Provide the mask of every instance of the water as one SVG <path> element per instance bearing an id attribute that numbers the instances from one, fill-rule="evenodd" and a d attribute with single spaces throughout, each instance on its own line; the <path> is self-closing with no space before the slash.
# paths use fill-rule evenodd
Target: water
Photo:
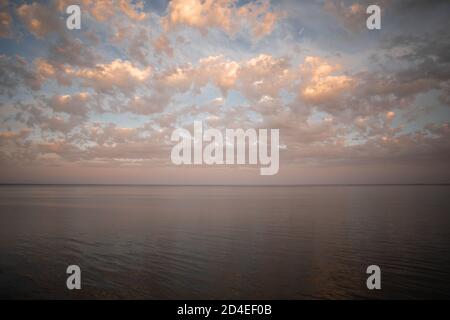
<path id="1" fill-rule="evenodd" d="M 0 298 L 134 298 L 157 299 L 333 299 L 450 298 L 450 186 L 344 186 L 274 187 L 66 186 L 0 186 Z M 372 264 L 380 265 L 382 272 L 382 290 L 370 292 L 366 287 L 366 267 Z M 82 272 L 82 290 L 66 290 L 66 267 L 71 264 L 80 265 Z"/>

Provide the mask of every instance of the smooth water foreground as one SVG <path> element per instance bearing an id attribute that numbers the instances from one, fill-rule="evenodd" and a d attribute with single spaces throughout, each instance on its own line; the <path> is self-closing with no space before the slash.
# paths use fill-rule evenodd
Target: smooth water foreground
<path id="1" fill-rule="evenodd" d="M 303 186 L 299 187 L 163 186 L 0 186 L 0 298 L 134 298 L 157 299 L 233 299 L 377 298 L 450 298 L 450 186 Z M 72 264 L 79 265 L 82 271 L 82 290 L 66 290 L 66 267 Z M 382 290 L 369 291 L 366 287 L 366 267 L 373 264 L 381 266 Z"/>

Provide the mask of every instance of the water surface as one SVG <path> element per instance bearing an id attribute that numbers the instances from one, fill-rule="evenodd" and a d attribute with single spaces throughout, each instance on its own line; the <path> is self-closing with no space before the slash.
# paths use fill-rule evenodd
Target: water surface
<path id="1" fill-rule="evenodd" d="M 290 187 L 94 186 L 0 186 L 0 298 L 134 298 L 157 299 L 335 299 L 450 298 L 450 186 L 312 186 Z M 370 292 L 366 287 L 366 267 L 372 264 L 380 265 L 382 272 L 382 290 Z M 82 272 L 82 291 L 66 290 L 66 267 L 71 264 L 80 265 Z"/>

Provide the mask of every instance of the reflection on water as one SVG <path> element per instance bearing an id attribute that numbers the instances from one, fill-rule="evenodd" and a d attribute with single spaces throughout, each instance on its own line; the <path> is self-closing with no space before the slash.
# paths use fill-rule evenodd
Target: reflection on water
<path id="1" fill-rule="evenodd" d="M 450 186 L 356 186 L 266 187 L 62 186 L 1 186 L 0 191 L 0 298 L 57 298 L 240 299 L 370 298 L 450 298 Z M 66 267 L 70 264 L 80 265 L 82 272 L 82 291 L 66 290 Z M 366 266 L 378 264 L 382 270 L 382 291 L 366 290 Z"/>

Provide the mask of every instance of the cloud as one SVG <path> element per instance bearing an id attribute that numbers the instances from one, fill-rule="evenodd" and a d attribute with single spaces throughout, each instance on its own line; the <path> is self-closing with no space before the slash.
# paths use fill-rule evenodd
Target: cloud
<path id="1" fill-rule="evenodd" d="M 161 34 L 158 38 L 157 37 L 153 43 L 153 45 L 157 54 L 161 54 L 163 53 L 170 57 L 173 57 L 173 48 L 171 47 L 169 39 L 163 34 Z"/>
<path id="2" fill-rule="evenodd" d="M 261 54 L 257 56 L 240 63 L 237 75 L 238 88 L 247 98 L 258 101 L 265 96 L 272 97 L 277 97 L 281 92 L 281 90 L 286 90 L 288 91 L 293 88 L 294 83 L 298 78 L 298 72 L 291 67 L 289 59 L 283 58 L 277 58 L 267 54 Z"/>
<path id="3" fill-rule="evenodd" d="M 302 84 L 300 88 L 300 95 L 303 100 L 309 103 L 315 104 L 328 103 L 337 100 L 335 99 L 354 85 L 355 80 L 348 76 L 344 75 L 333 75 L 333 73 L 341 69 L 341 66 L 331 64 L 319 57 L 307 56 L 300 70 L 302 78 Z"/>
<path id="4" fill-rule="evenodd" d="M 99 22 L 106 22 L 121 13 L 126 17 L 134 21 L 144 21 L 149 16 L 143 11 L 144 7 L 144 2 L 140 1 L 122 0 L 56 0 L 56 7 L 60 12 L 64 12 L 69 5 L 76 4 L 82 7 L 83 12 L 88 12 L 93 18 Z"/>
<path id="5" fill-rule="evenodd" d="M 144 3 L 141 1 L 139 1 L 135 4 L 131 3 L 131 1 L 127 0 L 120 0 L 119 2 L 120 8 L 130 19 L 138 21 L 141 21 L 147 18 L 147 14 L 141 11 L 144 9 Z"/>
<path id="6" fill-rule="evenodd" d="M 7 8 L 4 8 L 0 7 L 0 37 L 5 38 L 7 38 L 11 36 L 12 24 L 13 20 L 10 14 L 7 10 Z"/>
<path id="7" fill-rule="evenodd" d="M 108 64 L 98 64 L 92 68 L 84 68 L 67 70 L 68 74 L 79 78 L 83 80 L 83 86 L 92 88 L 99 92 L 109 92 L 117 90 L 127 95 L 133 93 L 138 86 L 143 84 L 149 78 L 152 73 L 151 67 L 148 67 L 141 69 L 135 66 L 129 61 L 125 61 L 117 58 Z"/>
<path id="8" fill-rule="evenodd" d="M 162 23 L 167 31 L 182 25 L 184 25 L 198 29 L 203 34 L 207 34 L 209 28 L 217 28 L 222 30 L 232 36 L 243 27 L 249 27 L 254 37 L 259 38 L 270 34 L 273 30 L 278 17 L 274 12 L 270 11 L 270 1 L 265 1 L 251 2 L 238 7 L 236 0 L 207 0 L 203 1 L 199 0 L 174 0 L 169 3 L 167 16 L 163 17 Z"/>
<path id="9" fill-rule="evenodd" d="M 60 133 L 67 134 L 71 132 L 72 130 L 77 128 L 83 121 L 82 117 L 73 116 L 65 117 L 58 115 L 47 116 L 42 114 L 38 121 L 36 121 L 36 126 L 45 132 L 45 131 L 50 132 L 53 134 Z"/>
<path id="10" fill-rule="evenodd" d="M 49 49 L 49 54 L 48 59 L 52 61 L 52 64 L 67 64 L 72 66 L 76 66 L 85 67 L 94 66 L 96 62 L 100 59 L 100 56 L 94 52 L 94 51 L 91 47 L 84 43 L 79 39 L 67 36 L 63 36 L 52 44 Z"/>
<path id="11" fill-rule="evenodd" d="M 235 61 L 227 60 L 222 56 L 209 56 L 199 60 L 197 67 L 190 64 L 166 70 L 156 75 L 155 76 L 155 85 L 158 90 L 167 92 L 170 95 L 177 92 L 184 92 L 193 89 L 196 93 L 203 87 L 210 83 L 216 86 L 221 90 L 224 95 L 235 86 L 237 76 L 237 72 L 239 68 L 239 63 Z"/>
<path id="12" fill-rule="evenodd" d="M 221 55 L 215 56 L 208 56 L 199 60 L 196 66 L 190 65 L 179 67 L 165 72 L 157 76 L 157 81 L 161 87 L 171 88 L 176 91 L 186 91 L 192 88 L 197 91 L 208 84 L 213 84 L 226 96 L 229 90 L 233 89 L 239 91 L 247 97 L 251 99 L 260 100 L 264 95 L 277 96 L 282 89 L 289 89 L 291 82 L 295 80 L 296 75 L 294 71 L 290 69 L 289 62 L 283 58 L 275 58 L 270 55 L 265 54 L 261 54 L 256 57 L 240 61 L 231 60 Z"/>
<path id="13" fill-rule="evenodd" d="M 144 66 L 148 64 L 147 60 L 148 50 L 150 39 L 148 32 L 144 29 L 141 29 L 136 36 L 132 37 L 130 44 L 128 48 L 128 53 L 131 59 L 138 62 Z"/>
<path id="14" fill-rule="evenodd" d="M 392 120 L 395 116 L 395 112 L 391 111 L 390 111 L 386 113 L 386 119 L 388 120 Z"/>
<path id="15" fill-rule="evenodd" d="M 367 30 L 366 21 L 369 16 L 366 11 L 370 5 L 378 5 L 380 8 L 382 17 L 385 17 L 385 11 L 388 7 L 390 10 L 393 5 L 406 1 L 402 0 L 398 1 L 387 0 L 369 1 L 371 0 L 354 1 L 330 0 L 325 0 L 323 7 L 324 11 L 330 15 L 335 17 L 339 23 L 341 23 L 348 32 L 358 33 Z M 401 13 L 401 11 L 396 13 L 397 15 Z"/>
<path id="16" fill-rule="evenodd" d="M 271 10 L 270 5 L 270 1 L 261 1 L 259 2 L 250 2 L 245 5 L 241 6 L 237 11 L 237 16 L 244 21 L 251 28 L 253 36 L 258 39 L 271 34 L 274 29 L 278 19 L 282 16 L 280 13 L 275 13 Z"/>
<path id="17" fill-rule="evenodd" d="M 60 64 L 56 64 L 44 58 L 38 58 L 34 60 L 34 66 L 36 71 L 37 77 L 41 83 L 54 79 L 56 79 L 57 83 L 61 85 L 68 86 L 72 84 L 72 80 L 69 76 L 68 72 L 70 71 L 70 68 L 66 66 Z"/>
<path id="18" fill-rule="evenodd" d="M 28 88 L 34 90 L 39 90 L 43 83 L 43 79 L 35 72 L 28 65 L 26 61 L 22 58 L 18 56 L 14 57 L 14 58 L 3 55 L 0 55 L 0 94 L 12 94 L 17 91 L 22 87 Z"/>
<path id="19" fill-rule="evenodd" d="M 69 94 L 63 95 L 56 95 L 51 98 L 49 102 L 49 106 L 56 112 L 61 112 L 73 115 L 83 116 L 83 117 L 87 115 L 88 110 L 87 105 L 91 98 L 89 94 L 85 92 L 81 92 L 76 94 L 70 95 Z"/>
<path id="20" fill-rule="evenodd" d="M 165 96 L 161 96 L 157 94 L 152 95 L 140 97 L 141 96 L 136 96 L 131 98 L 127 106 L 126 110 L 137 114 L 146 115 L 161 112 L 167 104 L 169 100 Z"/>
<path id="21" fill-rule="evenodd" d="M 356 2 L 348 6 L 347 7 L 343 1 L 326 0 L 324 6 L 324 10 L 330 14 L 334 16 L 350 31 L 360 31 L 366 29 L 366 22 L 365 22 L 367 18 L 366 11 L 367 6 L 363 6 L 362 4 Z"/>
<path id="22" fill-rule="evenodd" d="M 19 139 L 26 139 L 29 135 L 31 132 L 31 130 L 27 128 L 28 129 L 23 129 L 18 132 L 12 131 L 0 131 L 0 141 L 10 140 Z"/>
<path id="23" fill-rule="evenodd" d="M 83 10 L 87 10 L 93 18 L 100 22 L 105 22 L 112 18 L 115 14 L 116 10 L 115 0 L 83 0 L 81 1 L 83 8 Z M 65 9 L 68 5 L 73 4 L 66 0 L 62 0 L 60 3 L 60 9 L 65 11 Z"/>
<path id="24" fill-rule="evenodd" d="M 168 2 L 166 10 L 154 4 L 131 1 L 55 0 L 47 2 L 23 2 L 3 7 L 0 11 L 9 14 L 0 30 L 2 36 L 21 34 L 20 23 L 39 40 L 15 42 L 13 47 L 3 46 L 0 55 L 0 84 L 1 102 L 0 161 L 3 167 L 21 166 L 33 173 L 38 165 L 80 170 L 89 167 L 108 170 L 112 168 L 166 168 L 170 173 L 170 135 L 173 128 L 182 126 L 190 129 L 194 118 L 217 128 L 280 128 L 282 169 L 293 165 L 292 174 L 301 175 L 297 169 L 303 165 L 320 166 L 328 173 L 337 164 L 354 168 L 371 164 L 380 169 L 392 163 L 410 165 L 449 163 L 448 113 L 443 104 L 449 105 L 450 71 L 450 43 L 444 19 L 445 3 L 436 0 L 437 7 L 412 0 L 390 3 L 383 1 L 385 30 L 365 38 L 343 32 L 341 26 L 352 33 L 365 27 L 366 1 L 329 1 L 325 2 L 192 0 Z M 82 4 L 83 30 L 71 32 L 59 27 L 64 21 L 65 9 L 70 4 Z M 418 12 L 427 12 L 427 18 L 417 23 Z M 136 175 L 140 177 L 144 170 L 137 169 Z M 234 176 L 231 169 L 225 175 Z M 393 21 L 396 15 L 404 18 Z M 8 46 L 11 39 L 3 40 Z M 274 33 L 278 36 L 264 38 Z"/>
<path id="25" fill-rule="evenodd" d="M 51 10 L 48 6 L 34 2 L 30 4 L 23 4 L 19 6 L 16 10 L 17 15 L 25 25 L 27 27 L 28 31 L 35 35 L 36 37 L 41 38 L 52 32 L 62 32 L 62 30 L 65 30 L 65 26 L 54 10 Z"/>

